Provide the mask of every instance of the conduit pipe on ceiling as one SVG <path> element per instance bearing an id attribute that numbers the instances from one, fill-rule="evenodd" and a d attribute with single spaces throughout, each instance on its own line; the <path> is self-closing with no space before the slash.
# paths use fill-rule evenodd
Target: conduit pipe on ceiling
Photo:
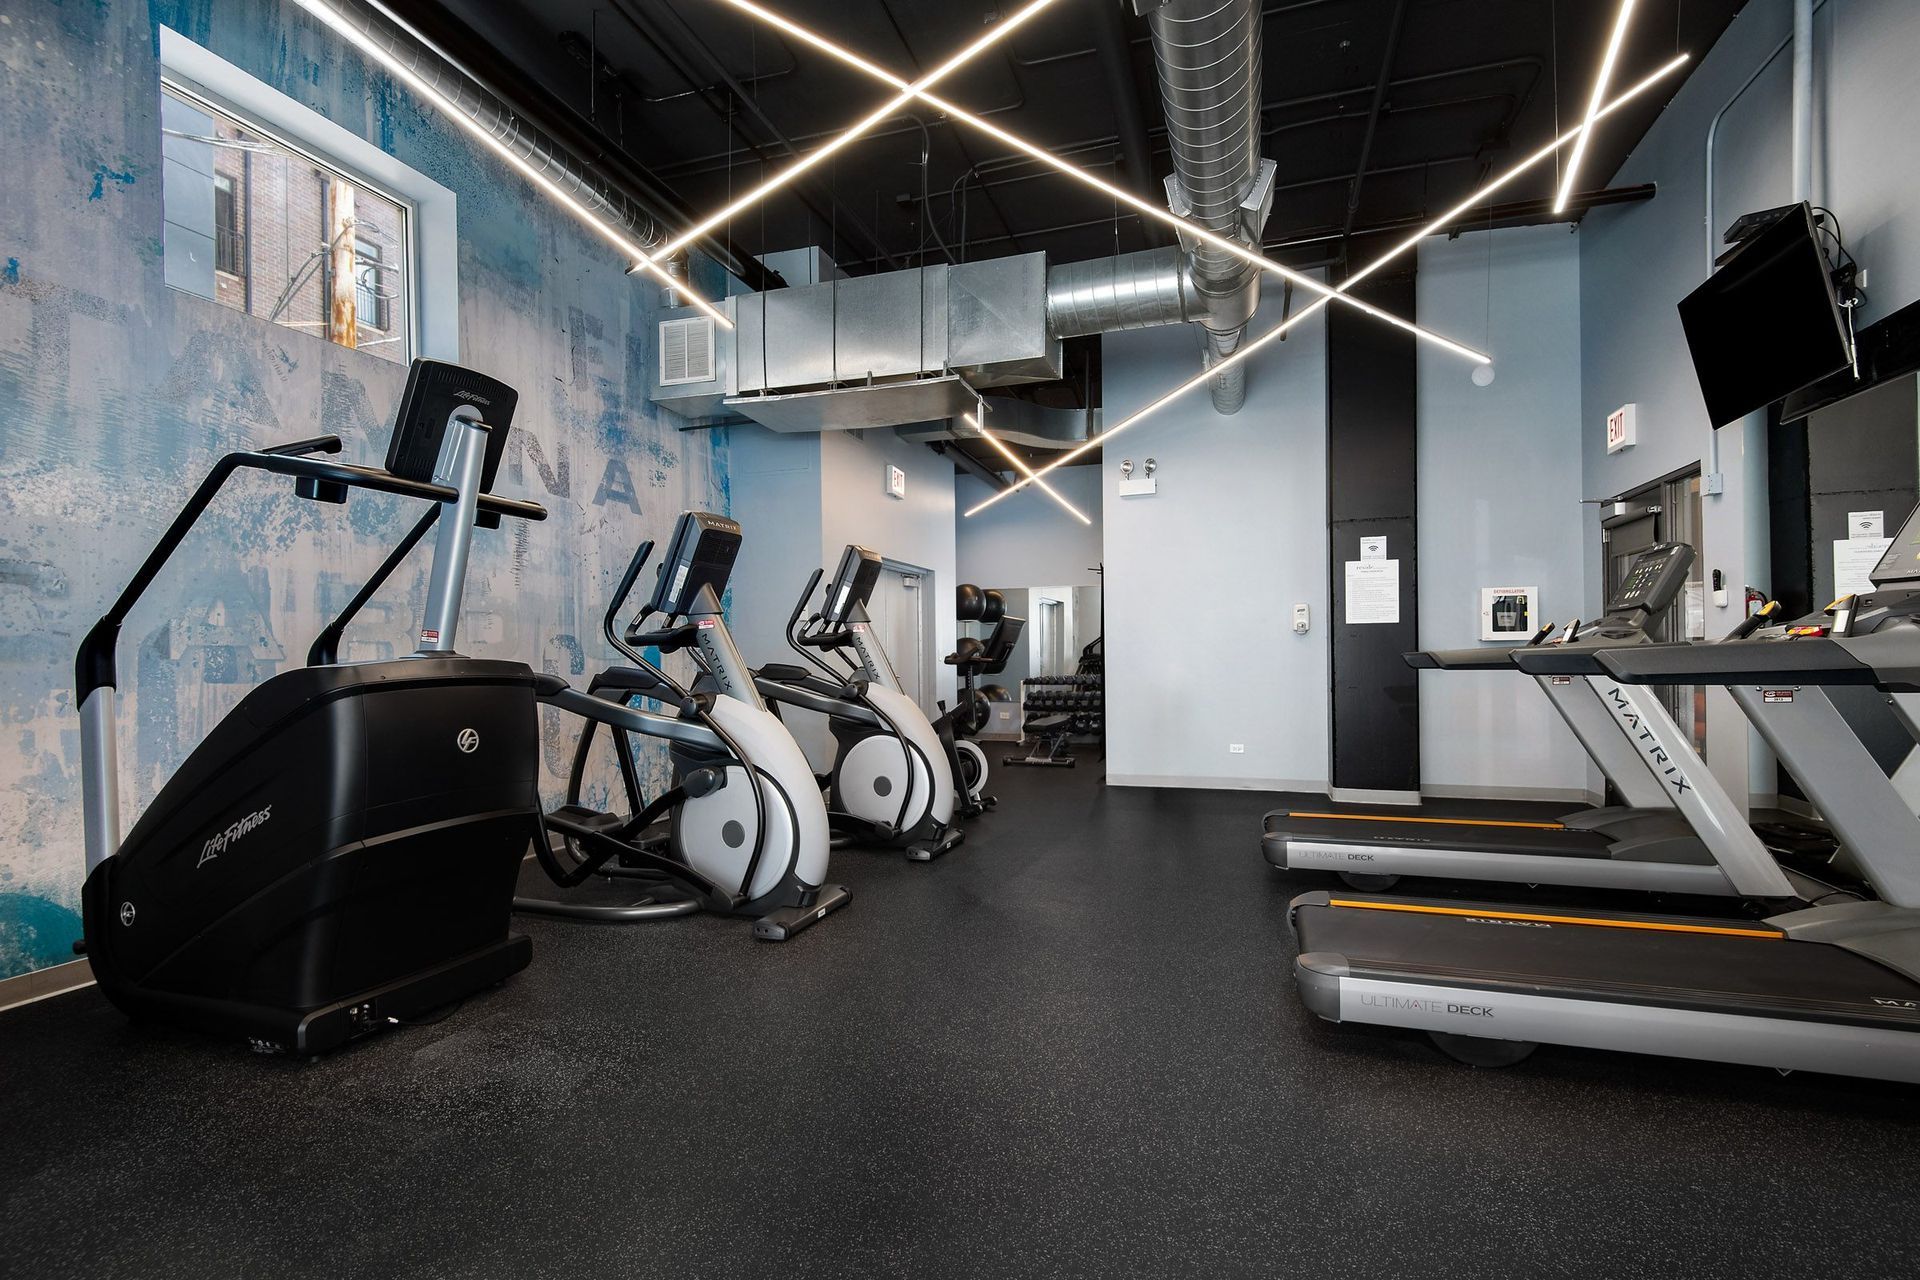
<path id="1" fill-rule="evenodd" d="M 347 23 L 451 102 L 458 110 L 575 201 L 650 252 L 666 239 L 657 221 L 617 189 L 591 175 L 560 146 L 521 117 L 383 5 L 356 0 L 329 0 L 330 7 Z"/>

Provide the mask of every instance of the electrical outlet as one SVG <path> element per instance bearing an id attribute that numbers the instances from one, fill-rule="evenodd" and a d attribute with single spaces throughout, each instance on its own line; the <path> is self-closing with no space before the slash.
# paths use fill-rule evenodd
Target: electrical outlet
<path id="1" fill-rule="evenodd" d="M 1233 754 L 1244 754 L 1245 748 L 1244 744 L 1238 743 L 1233 743 L 1229 745 L 1229 752 Z"/>

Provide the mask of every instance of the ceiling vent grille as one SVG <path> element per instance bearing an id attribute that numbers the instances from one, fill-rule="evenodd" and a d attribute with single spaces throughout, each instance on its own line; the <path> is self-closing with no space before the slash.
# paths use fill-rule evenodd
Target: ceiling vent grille
<path id="1" fill-rule="evenodd" d="M 691 317 L 662 321 L 659 327 L 659 346 L 660 360 L 659 385 L 666 386 L 708 381 L 715 377 L 715 327 L 710 317 Z"/>

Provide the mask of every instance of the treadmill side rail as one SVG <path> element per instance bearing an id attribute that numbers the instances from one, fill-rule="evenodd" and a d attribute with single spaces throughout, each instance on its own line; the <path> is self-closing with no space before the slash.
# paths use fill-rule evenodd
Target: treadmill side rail
<path id="1" fill-rule="evenodd" d="M 1331 1000 L 1337 1014 L 1332 1020 L 1401 1027 L 1433 1033 L 1544 1043 L 1767 1067 L 1782 1071 L 1804 1070 L 1920 1084 L 1920 1033 L 1790 1018 L 1721 1013 L 1638 1004 L 1479 990 L 1433 982 L 1352 977 L 1341 958 L 1307 952 L 1295 962 L 1303 999 L 1320 1017 Z"/>

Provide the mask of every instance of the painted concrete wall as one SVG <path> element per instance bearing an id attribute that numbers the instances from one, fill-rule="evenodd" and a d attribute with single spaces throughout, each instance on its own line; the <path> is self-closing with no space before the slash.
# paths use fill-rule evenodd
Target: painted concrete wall
<path id="1" fill-rule="evenodd" d="M 1657 182 L 1660 194 L 1648 203 L 1594 211 L 1580 231 L 1584 473 L 1589 496 L 1615 494 L 1692 464 L 1713 472 L 1712 436 L 1674 306 L 1711 273 L 1704 180 L 1710 122 L 1790 31 L 1790 0 L 1752 0 L 1730 26 L 1615 176 L 1614 184 Z M 1863 324 L 1920 298 L 1920 169 L 1900 146 L 1920 132 L 1920 101 L 1913 92 L 1912 54 L 1920 47 L 1920 8 L 1906 0 L 1829 0 L 1816 16 L 1815 203 L 1833 207 L 1870 281 Z M 1714 239 L 1739 214 L 1791 200 L 1790 59 L 1783 53 L 1725 114 L 1715 146 Z M 1707 632 L 1718 635 L 1737 621 L 1742 585 L 1767 586 L 1765 424 L 1752 419 L 1720 430 L 1718 467 L 1726 493 L 1703 499 L 1704 568 L 1725 572 L 1731 608 L 1708 608 Z M 1708 762 L 1736 796 L 1771 791 L 1771 766 L 1730 701 L 1716 689 L 1708 697 Z M 1639 444 L 1611 457 L 1604 452 L 1603 424 L 1606 413 L 1628 401 L 1639 404 Z M 1588 528 L 1586 560 L 1598 561 L 1598 530 Z M 1597 603 L 1597 577 L 1589 580 L 1589 609 Z"/>
<path id="2" fill-rule="evenodd" d="M 70 689 L 73 648 L 197 481 L 223 452 L 335 431 L 345 439 L 345 461 L 380 463 L 405 369 L 165 288 L 162 273 L 161 143 L 155 24 L 162 21 L 457 193 L 462 359 L 521 389 L 520 415 L 499 488 L 547 503 L 551 520 L 479 538 L 461 647 L 578 677 L 611 659 L 597 638 L 604 596 L 640 537 L 664 535 L 681 508 L 729 506 L 725 433 L 678 434 L 645 400 L 655 291 L 625 277 L 610 251 L 293 7 L 262 0 L 101 0 L 97 3 L 8 5 L 0 34 L 0 164 L 21 180 L 0 184 L 0 667 L 0 977 L 71 959 L 82 870 L 77 729 Z M 311 635 L 416 515 L 396 499 L 358 497 L 345 509 L 298 502 L 283 485 L 237 482 L 128 622 L 122 645 L 124 815 L 130 820 L 209 727 L 253 685 L 302 658 Z M 425 582 L 420 556 L 359 624 L 350 657 L 407 651 Z M 571 726 L 551 716 L 545 730 L 550 795 L 572 739 Z"/>
<path id="3" fill-rule="evenodd" d="M 1481 587 L 1503 585 L 1538 586 L 1545 620 L 1588 613 L 1583 531 L 1591 511 L 1581 505 L 1579 242 L 1568 228 L 1548 226 L 1427 239 L 1419 248 L 1418 319 L 1421 324 L 1497 353 L 1496 379 L 1485 389 L 1473 384 L 1468 363 L 1426 345 L 1418 350 L 1419 444 L 1420 640 L 1426 648 L 1479 646 Z M 1578 799 L 1588 786 L 1586 758 L 1534 682 L 1516 674 L 1425 671 L 1420 676 L 1422 784 L 1428 794 L 1508 794 Z"/>
<path id="4" fill-rule="evenodd" d="M 799 591 L 816 568 L 831 572 L 849 541 L 868 546 L 891 560 L 928 570 L 933 576 L 932 688 L 951 705 L 955 683 L 953 669 L 937 660 L 954 649 L 956 623 L 950 603 L 956 578 L 952 465 L 921 444 L 904 441 L 890 431 L 841 432 L 818 435 L 785 435 L 754 426 L 731 428 L 728 473 L 735 513 L 746 529 L 729 603 L 729 621 L 745 655 L 753 663 L 796 661 L 784 638 L 785 623 Z M 832 739 L 821 717 L 791 711 L 787 721 L 817 769 L 825 770 L 832 760 Z M 885 467 L 890 463 L 907 471 L 907 498 L 897 500 L 885 492 Z"/>
<path id="5" fill-rule="evenodd" d="M 972 517 L 963 516 L 958 523 L 958 568 L 962 579 L 985 588 L 1042 585 L 1097 585 L 1100 576 L 1093 570 L 1103 555 L 1100 469 L 1092 465 L 1066 467 L 1048 476 L 1048 482 L 1095 523 L 1082 525 L 1045 495 L 1031 489 L 1004 500 Z M 962 513 L 991 496 L 992 490 L 975 478 L 963 475 L 956 477 L 956 502 Z"/>
<path id="6" fill-rule="evenodd" d="M 1128 430 L 1105 449 L 1102 463 L 1107 617 L 1108 768 L 1110 784 L 1262 788 L 1321 787 L 1327 775 L 1326 510 L 1325 479 L 1326 401 L 1324 326 L 1314 318 L 1249 361 L 1247 404 L 1234 417 L 1217 416 L 1202 389 Z M 1156 329 L 1109 335 L 1103 340 L 1107 422 L 1114 423 L 1198 371 L 1195 336 L 1187 329 Z M 1120 461 L 1158 459 L 1158 493 L 1149 497 L 1117 498 Z M 1289 630 L 1294 602 L 1309 603 L 1316 625 L 1305 637 Z M 1277 321 L 1278 306 L 1269 304 L 1255 320 L 1256 333 Z"/>
<path id="7" fill-rule="evenodd" d="M 821 539 L 823 561 L 831 565 L 849 542 L 866 545 L 888 559 L 928 571 L 933 579 L 922 587 L 932 596 L 932 680 L 926 685 L 951 706 L 955 691 L 955 669 L 938 660 L 954 651 L 958 624 L 951 601 L 957 584 L 953 464 L 920 443 L 905 441 L 887 429 L 861 432 L 831 432 L 821 435 L 823 501 Z M 898 466 L 907 474 L 906 499 L 896 499 L 886 492 L 886 465 Z"/>
<path id="8" fill-rule="evenodd" d="M 776 433 L 754 425 L 730 429 L 729 471 L 735 516 L 743 524 L 744 540 L 732 579 L 727 618 L 743 655 L 753 664 L 797 661 L 785 640 L 785 624 L 799 593 L 815 569 L 832 570 L 832 562 L 820 554 L 821 486 L 819 437 Z"/>

